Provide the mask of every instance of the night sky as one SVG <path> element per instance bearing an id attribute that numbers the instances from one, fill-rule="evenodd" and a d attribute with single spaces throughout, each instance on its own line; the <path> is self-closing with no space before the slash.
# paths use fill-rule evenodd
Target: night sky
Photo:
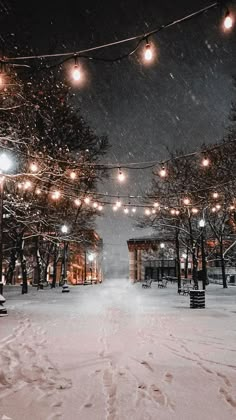
<path id="1" fill-rule="evenodd" d="M 235 73 L 235 47 L 236 29 L 226 36 L 221 29 L 221 18 L 219 10 L 215 9 L 200 17 L 167 30 L 152 38 L 158 50 L 156 62 L 147 66 L 142 64 L 140 52 L 120 63 L 112 64 L 82 61 L 82 65 L 85 76 L 85 82 L 82 87 L 76 88 L 76 102 L 85 118 L 98 134 L 107 134 L 112 146 L 105 161 L 118 163 L 157 160 L 167 157 L 167 148 L 184 147 L 189 150 L 195 150 L 204 142 L 208 143 L 220 140 L 226 131 L 231 102 L 234 97 L 232 77 Z M 188 0 L 171 1 L 103 1 L 47 1 L 5 0 L 0 2 L 1 22 L 1 38 L 8 40 L 4 51 L 25 45 L 25 53 L 29 47 L 36 53 L 49 53 L 77 50 L 146 32 L 160 25 L 208 5 L 212 1 Z M 107 267 L 115 274 L 115 267 L 120 260 L 126 264 L 128 255 L 126 241 L 130 237 L 142 236 L 145 232 L 138 230 L 126 215 L 113 215 L 110 211 L 106 211 L 107 216 L 99 220 L 98 226 L 105 245 Z M 151 173 L 146 171 L 128 172 L 128 179 L 124 187 L 119 187 L 114 179 L 100 187 L 100 191 L 105 192 L 125 194 L 143 194 L 147 189 Z M 103 56 L 111 58 L 126 50 L 116 48 L 104 50 Z"/>

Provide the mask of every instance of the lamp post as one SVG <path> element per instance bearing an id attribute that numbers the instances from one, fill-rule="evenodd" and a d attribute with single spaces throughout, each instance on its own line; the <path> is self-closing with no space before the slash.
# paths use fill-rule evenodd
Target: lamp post
<path id="1" fill-rule="evenodd" d="M 3 251 L 3 210 L 4 190 L 4 177 L 3 173 L 8 171 L 12 165 L 12 162 L 9 156 L 5 153 L 1 153 L 0 156 L 0 284 L 2 284 L 2 271 Z M 1 295 L 1 291 L 0 289 L 0 293 Z"/>
<path id="2" fill-rule="evenodd" d="M 199 225 L 201 233 L 201 247 L 202 265 L 202 282 L 203 288 L 205 291 L 207 279 L 206 260 L 205 250 L 204 239 L 204 235 L 205 221 L 206 220 L 202 219 L 199 221 Z"/>
<path id="3" fill-rule="evenodd" d="M 163 278 L 164 274 L 164 251 L 165 245 L 164 243 L 160 243 L 160 249 L 162 250 L 161 253 L 161 259 L 162 257 L 161 264 L 161 278 Z"/>
<path id="4" fill-rule="evenodd" d="M 62 279 L 64 285 L 67 281 L 67 252 L 66 245 L 66 241 L 64 238 L 63 245 L 63 262 Z M 68 226 L 64 224 L 61 228 L 62 233 L 65 235 L 68 233 Z"/>

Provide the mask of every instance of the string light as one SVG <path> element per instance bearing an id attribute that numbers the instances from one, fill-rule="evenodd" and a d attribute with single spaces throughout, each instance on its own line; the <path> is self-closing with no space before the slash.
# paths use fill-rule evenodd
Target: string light
<path id="1" fill-rule="evenodd" d="M 170 211 L 171 215 L 175 215 L 176 214 L 176 210 L 175 209 L 171 209 Z"/>
<path id="2" fill-rule="evenodd" d="M 36 172 L 38 171 L 38 165 L 35 163 L 31 163 L 30 166 L 30 170 L 35 173 Z"/>
<path id="3" fill-rule="evenodd" d="M 32 184 L 30 181 L 25 181 L 24 185 L 24 189 L 26 190 L 31 188 Z"/>
<path id="4" fill-rule="evenodd" d="M 156 208 L 158 208 L 160 206 L 158 202 L 156 202 L 152 205 Z"/>
<path id="5" fill-rule="evenodd" d="M 114 205 L 113 207 L 113 211 L 116 212 L 118 209 L 117 205 Z"/>
<path id="6" fill-rule="evenodd" d="M 163 166 L 159 172 L 159 175 L 163 178 L 167 176 L 167 172 L 164 166 Z"/>
<path id="7" fill-rule="evenodd" d="M 74 67 L 72 72 L 72 76 L 73 80 L 77 82 L 80 81 L 81 77 L 81 74 L 80 69 L 77 62 L 77 55 L 75 58 L 75 62 Z"/>
<path id="8" fill-rule="evenodd" d="M 193 214 L 197 214 L 199 210 L 196 208 L 192 208 L 192 212 Z"/>
<path id="9" fill-rule="evenodd" d="M 98 203 L 96 202 L 94 202 L 93 205 L 94 208 L 97 208 L 98 207 Z"/>
<path id="10" fill-rule="evenodd" d="M 85 197 L 84 200 L 85 204 L 89 205 L 90 201 L 90 198 L 89 197 Z"/>
<path id="11" fill-rule="evenodd" d="M 81 204 L 81 200 L 77 198 L 77 199 L 74 200 L 74 202 L 76 206 L 80 206 Z"/>
<path id="12" fill-rule="evenodd" d="M 235 206 L 231 205 L 230 208 L 231 211 L 235 209 Z"/>
<path id="13" fill-rule="evenodd" d="M 145 209 L 145 215 L 149 216 L 151 213 L 150 209 Z"/>
<path id="14" fill-rule="evenodd" d="M 132 213 L 136 213 L 136 208 L 134 206 L 132 209 Z"/>
<path id="15" fill-rule="evenodd" d="M 73 181 L 76 177 L 76 174 L 73 170 L 70 174 L 70 177 Z"/>
<path id="16" fill-rule="evenodd" d="M 190 203 L 190 199 L 188 198 L 184 198 L 183 202 L 185 205 L 189 205 Z"/>
<path id="17" fill-rule="evenodd" d="M 128 207 L 124 208 L 124 213 L 127 214 L 129 213 L 129 209 L 127 208 Z"/>
<path id="18" fill-rule="evenodd" d="M 223 26 L 226 31 L 230 30 L 233 26 L 234 20 L 232 15 L 229 11 L 228 9 L 225 14 L 224 20 L 223 22 Z"/>
<path id="19" fill-rule="evenodd" d="M 222 205 L 218 204 L 215 206 L 218 211 L 221 207 L 221 206 Z"/>
<path id="20" fill-rule="evenodd" d="M 125 174 L 122 172 L 120 168 L 118 170 L 118 178 L 119 182 L 124 182 L 125 178 Z"/>
<path id="21" fill-rule="evenodd" d="M 208 167 L 210 163 L 209 159 L 206 157 L 204 157 L 202 161 L 202 166 L 204 167 Z"/>
<path id="22" fill-rule="evenodd" d="M 216 212 L 216 207 L 213 207 L 212 210 L 213 213 Z"/>
<path id="23" fill-rule="evenodd" d="M 99 205 L 98 208 L 99 211 L 102 211 L 103 210 L 103 206 L 101 205 Z"/>
<path id="24" fill-rule="evenodd" d="M 41 194 L 41 190 L 38 188 L 36 188 L 36 191 L 35 191 L 37 195 L 40 195 Z"/>
<path id="25" fill-rule="evenodd" d="M 213 198 L 217 199 L 219 195 L 217 192 L 214 192 L 213 194 Z"/>
<path id="26" fill-rule="evenodd" d="M 148 40 L 146 40 L 146 43 L 144 53 L 144 57 L 145 61 L 149 61 L 148 62 L 152 60 L 153 56 L 152 48 L 151 47 L 149 43 L 148 44 Z"/>
<path id="27" fill-rule="evenodd" d="M 152 209 L 152 214 L 156 214 L 156 210 L 154 209 Z"/>
<path id="28" fill-rule="evenodd" d="M 61 196 L 61 192 L 58 190 L 57 190 L 53 192 L 52 195 L 52 199 L 56 200 L 60 198 Z"/>
<path id="29" fill-rule="evenodd" d="M 116 207 L 119 208 L 120 208 L 122 204 L 119 198 L 116 203 Z"/>
<path id="30" fill-rule="evenodd" d="M 175 214 L 178 215 L 180 214 L 180 211 L 178 210 L 176 210 Z"/>

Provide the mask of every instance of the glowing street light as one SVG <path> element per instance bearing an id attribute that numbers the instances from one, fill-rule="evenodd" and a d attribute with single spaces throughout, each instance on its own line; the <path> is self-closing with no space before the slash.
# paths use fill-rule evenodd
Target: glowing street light
<path id="1" fill-rule="evenodd" d="M 144 55 L 144 57 L 145 61 L 149 61 L 148 62 L 152 60 L 153 56 L 152 48 L 151 47 L 149 43 L 147 42 L 145 46 Z"/>
<path id="2" fill-rule="evenodd" d="M 223 25 L 224 29 L 227 31 L 231 29 L 233 27 L 234 21 L 232 14 L 227 10 L 224 18 Z"/>

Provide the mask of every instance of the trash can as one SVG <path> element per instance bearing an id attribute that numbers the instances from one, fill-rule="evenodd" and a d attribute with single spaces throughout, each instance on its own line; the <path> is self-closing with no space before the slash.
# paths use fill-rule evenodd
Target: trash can
<path id="1" fill-rule="evenodd" d="M 190 308 L 205 308 L 205 290 L 190 290 Z"/>

